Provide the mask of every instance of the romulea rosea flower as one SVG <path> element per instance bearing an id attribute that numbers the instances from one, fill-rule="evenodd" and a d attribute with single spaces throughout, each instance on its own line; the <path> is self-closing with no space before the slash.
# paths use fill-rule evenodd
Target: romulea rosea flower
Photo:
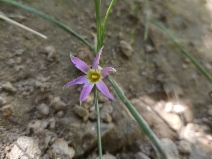
<path id="1" fill-rule="evenodd" d="M 81 76 L 74 80 L 66 84 L 64 87 L 71 86 L 77 84 L 84 84 L 83 88 L 80 95 L 80 104 L 87 98 L 95 84 L 97 88 L 98 88 L 100 92 L 108 98 L 114 100 L 114 98 L 112 94 L 110 93 L 108 88 L 104 82 L 103 83 L 102 79 L 109 75 L 109 72 L 113 72 L 117 71 L 113 68 L 111 67 L 106 67 L 100 70 L 98 64 L 99 66 L 99 62 L 103 47 L 99 50 L 99 51 L 93 62 L 92 67 L 91 69 L 84 61 L 83 61 L 76 57 L 72 56 L 71 55 L 71 60 L 74 65 L 80 70 L 86 74 L 86 75 Z"/>

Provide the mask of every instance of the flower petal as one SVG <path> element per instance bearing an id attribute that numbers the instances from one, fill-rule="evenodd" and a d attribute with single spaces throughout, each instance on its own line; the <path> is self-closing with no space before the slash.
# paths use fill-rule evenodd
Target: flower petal
<path id="1" fill-rule="evenodd" d="M 80 106 L 81 104 L 87 97 L 90 93 L 94 85 L 95 84 L 91 84 L 87 82 L 88 83 L 84 83 L 86 84 L 84 85 L 80 95 Z"/>
<path id="2" fill-rule="evenodd" d="M 110 71 L 115 72 L 117 71 L 113 68 L 111 67 L 105 67 L 107 68 L 103 68 L 101 72 L 103 78 L 107 76 L 108 76 Z"/>
<path id="3" fill-rule="evenodd" d="M 90 68 L 85 62 L 80 59 L 76 57 L 72 56 L 71 59 L 72 63 L 75 64 L 76 67 L 83 72 L 86 73 Z"/>
<path id="4" fill-rule="evenodd" d="M 103 94 L 110 99 L 114 100 L 114 98 L 109 91 L 107 86 L 106 85 L 103 81 L 101 81 L 95 85 L 97 86 L 97 87 L 101 92 Z"/>
<path id="5" fill-rule="evenodd" d="M 96 57 L 93 62 L 92 67 L 92 69 L 96 69 L 97 71 L 99 62 L 99 60 L 102 52 L 103 46 L 99 51 Z"/>
<path id="6" fill-rule="evenodd" d="M 87 79 L 85 74 L 84 76 L 81 76 L 74 80 L 70 82 L 65 85 L 64 86 L 64 87 L 71 86 L 77 84 L 82 84 L 87 83 Z"/>

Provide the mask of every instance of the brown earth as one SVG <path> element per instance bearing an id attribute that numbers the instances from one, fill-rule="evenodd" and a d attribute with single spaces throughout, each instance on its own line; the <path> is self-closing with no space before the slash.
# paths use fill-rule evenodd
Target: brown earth
<path id="1" fill-rule="evenodd" d="M 70 158 L 95 159 L 98 153 L 97 149 L 96 126 L 92 95 L 83 103 L 83 107 L 79 107 L 79 97 L 82 86 L 75 86 L 62 90 L 65 84 L 82 74 L 70 61 L 69 54 L 71 53 L 91 64 L 94 57 L 93 52 L 75 38 L 62 30 L 39 17 L 16 7 L 0 2 L 0 11 L 9 17 L 47 36 L 47 41 L 0 19 L 0 110 L 0 158 L 14 159 L 19 158 Z M 108 23 L 102 56 L 104 66 L 112 66 L 117 70 L 117 74 L 111 74 L 138 111 L 142 115 L 161 141 L 170 158 L 195 159 L 212 158 L 212 104 L 211 85 L 205 78 L 175 45 L 173 41 L 157 27 L 149 23 L 149 37 L 147 41 L 143 40 L 146 7 L 144 0 L 125 1 L 117 0 L 112 9 Z M 208 72 L 212 75 L 212 57 L 211 53 L 212 29 L 211 19 L 212 13 L 212 2 L 208 0 L 204 1 L 197 0 L 171 1 L 152 0 L 150 4 L 150 17 L 161 22 L 174 33 L 177 39 L 200 63 Z M 158 158 L 151 143 L 141 130 L 119 99 L 109 82 L 105 80 L 117 101 L 110 101 L 99 94 L 99 104 L 101 111 L 103 152 L 106 158 L 129 159 Z M 94 36 L 96 32 L 95 22 L 94 1 L 77 1 L 63 0 L 27 1 L 21 0 L 20 2 L 43 12 L 62 22 L 81 35 L 92 44 L 94 43 Z M 102 16 L 111 2 L 102 0 Z M 27 146 L 22 148 L 22 144 Z"/>

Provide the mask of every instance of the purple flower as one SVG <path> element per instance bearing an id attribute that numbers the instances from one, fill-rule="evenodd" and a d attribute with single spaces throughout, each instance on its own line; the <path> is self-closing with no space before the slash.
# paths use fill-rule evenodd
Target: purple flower
<path id="1" fill-rule="evenodd" d="M 80 99 L 80 104 L 87 98 L 91 91 L 94 86 L 95 84 L 100 91 L 100 92 L 108 98 L 114 100 L 114 98 L 111 93 L 110 93 L 108 88 L 104 82 L 101 80 L 110 74 L 109 73 L 110 71 L 114 72 L 116 71 L 114 68 L 110 67 L 103 68 L 102 70 L 99 70 L 99 67 L 98 67 L 100 56 L 102 52 L 103 47 L 102 47 L 94 60 L 91 68 L 83 61 L 76 57 L 72 56 L 71 59 L 72 63 L 80 70 L 86 74 L 86 75 L 81 76 L 74 80 L 66 84 L 64 87 L 71 86 L 77 84 L 84 84 L 83 88 L 81 92 Z"/>

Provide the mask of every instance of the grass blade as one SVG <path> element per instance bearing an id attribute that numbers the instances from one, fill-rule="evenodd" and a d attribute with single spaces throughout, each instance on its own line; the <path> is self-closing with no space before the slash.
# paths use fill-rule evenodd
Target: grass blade
<path id="1" fill-rule="evenodd" d="M 106 27 L 108 19 L 109 14 L 113 5 L 115 1 L 116 0 L 112 0 L 108 8 L 104 19 L 103 27 L 102 31 L 103 29 L 102 34 L 102 43 L 103 43 L 105 31 L 106 31 Z"/>
<path id="2" fill-rule="evenodd" d="M 133 116 L 140 126 L 144 132 L 149 138 L 156 148 L 161 155 L 162 158 L 167 159 L 166 155 L 163 150 L 160 143 L 159 139 L 157 137 L 151 129 L 146 122 L 141 116 L 130 102 L 126 97 L 117 84 L 110 76 L 107 76 L 107 78 L 112 85 L 116 92 L 119 97 L 126 106 L 127 108 Z"/>
<path id="3" fill-rule="evenodd" d="M 11 0 L 2 0 L 0 1 L 5 2 L 18 7 L 24 9 L 41 17 L 46 20 L 47 20 L 52 23 L 56 25 L 69 33 L 79 40 L 85 44 L 91 49 L 93 50 L 93 47 L 84 39 L 78 34 L 71 29 L 67 26 L 51 17 L 35 9 L 19 3 L 15 1 Z"/>
<path id="4" fill-rule="evenodd" d="M 45 39 L 46 39 L 48 38 L 44 35 L 34 30 L 19 23 L 11 19 L 6 17 L 6 16 L 0 14 L 0 19 L 2 19 L 11 23 L 19 27 L 28 31 L 41 37 Z"/>
<path id="5" fill-rule="evenodd" d="M 102 43 L 101 38 L 102 40 L 102 31 L 101 16 L 101 0 L 94 0 L 95 4 L 96 17 L 96 21 L 97 35 L 97 39 L 98 41 L 97 46 L 97 50 L 100 50 L 101 46 L 102 48 Z"/>
<path id="6" fill-rule="evenodd" d="M 162 24 L 161 23 L 154 20 L 150 20 L 150 22 L 161 29 L 166 32 L 173 41 L 177 47 L 181 50 L 184 55 L 191 60 L 191 61 L 196 67 L 206 78 L 211 84 L 212 82 L 212 78 L 204 69 L 195 58 L 180 45 L 175 38 L 167 28 Z"/>

